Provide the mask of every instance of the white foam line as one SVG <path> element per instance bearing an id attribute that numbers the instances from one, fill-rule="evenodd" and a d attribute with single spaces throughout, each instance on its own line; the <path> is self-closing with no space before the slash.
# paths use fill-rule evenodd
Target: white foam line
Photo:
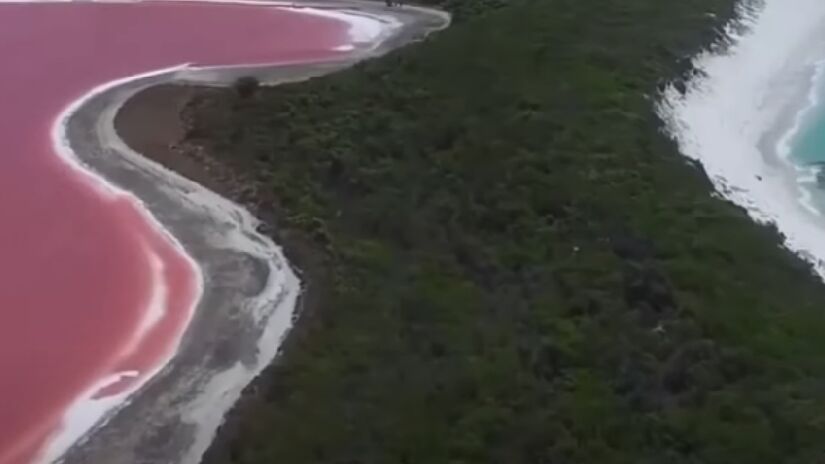
<path id="1" fill-rule="evenodd" d="M 203 274 L 199 265 L 186 251 L 182 244 L 153 216 L 148 208 L 139 197 L 116 186 L 87 166 L 79 159 L 72 149 L 68 139 L 67 128 L 69 119 L 85 104 L 97 95 L 135 80 L 179 71 L 189 66 L 183 65 L 162 69 L 112 81 L 98 86 L 71 103 L 58 115 L 51 129 L 51 136 L 53 148 L 62 161 L 85 179 L 88 185 L 101 195 L 111 199 L 123 197 L 136 204 L 143 220 L 163 236 L 188 263 L 191 270 L 195 273 L 197 284 L 196 296 L 187 311 L 188 318 L 184 327 L 188 326 L 201 299 L 204 289 Z M 127 398 L 142 387 L 174 357 L 176 349 L 173 349 L 154 371 L 146 375 L 143 381 L 126 392 L 106 398 L 92 399 L 99 390 L 99 384 L 93 385 L 73 403 L 65 413 L 62 426 L 50 440 L 39 461 L 46 463 L 55 461 L 75 442 L 95 426 L 101 423 L 109 413 L 126 404 Z M 125 373 L 117 373 L 113 376 L 123 376 Z M 176 342 L 180 342 L 180 334 Z"/>
<path id="2" fill-rule="evenodd" d="M 294 303 L 300 291 L 300 281 L 285 264 L 286 276 L 281 264 L 286 262 L 279 247 L 266 237 L 257 233 L 258 221 L 245 209 L 195 183 L 181 177 L 169 170 L 164 174 L 173 182 L 195 191 L 187 194 L 187 200 L 209 209 L 212 215 L 237 223 L 239 232 L 227 236 L 228 245 L 234 249 L 243 250 L 252 255 L 263 256 L 270 265 L 269 280 L 259 296 L 261 302 L 255 313 L 262 314 L 285 293 L 289 294 L 286 312 L 279 305 L 274 312 L 279 315 L 287 314 L 289 321 L 294 311 Z M 204 292 L 204 278 L 201 268 L 180 243 L 151 213 L 147 206 L 135 195 L 116 186 L 84 164 L 73 151 L 68 140 L 67 125 L 70 118 L 91 99 L 100 94 L 138 80 L 166 75 L 170 78 L 178 73 L 195 73 L 201 70 L 214 70 L 220 67 L 197 67 L 186 63 L 111 81 L 98 86 L 71 103 L 60 113 L 52 127 L 51 136 L 55 151 L 66 164 L 87 180 L 89 186 L 102 195 L 112 198 L 125 197 L 137 204 L 144 219 L 166 238 L 189 263 L 196 274 L 198 284 L 197 297 L 188 313 L 188 319 L 184 327 L 188 327 Z M 72 446 L 83 441 L 91 430 L 105 425 L 106 421 L 113 413 L 129 404 L 129 398 L 166 367 L 176 353 L 176 348 L 150 372 L 146 374 L 143 381 L 124 392 L 104 398 L 93 398 L 102 386 L 110 384 L 110 380 L 105 379 L 91 386 L 66 411 L 61 428 L 49 441 L 37 462 L 50 463 L 57 461 Z M 214 412 L 203 411 L 205 416 L 220 416 L 213 425 L 195 422 L 199 427 L 198 441 L 202 449 L 192 449 L 198 455 L 197 461 L 211 441 L 224 414 L 239 397 L 243 387 L 272 361 L 280 344 L 259 352 L 260 364 L 252 373 L 243 376 L 245 381 L 239 382 L 237 376 L 232 376 L 231 388 L 223 385 L 223 390 L 231 391 L 232 395 L 222 394 L 225 404 L 210 402 L 203 405 Z M 118 140 L 118 148 L 121 153 L 132 153 L 133 161 L 143 165 L 154 164 L 143 156 L 133 152 L 115 135 L 113 119 L 117 109 L 112 107 L 110 140 Z M 283 336 L 292 326 L 279 323 L 267 325 L 267 332 L 275 331 Z M 256 235 L 258 240 L 249 240 L 248 235 Z M 118 378 L 125 373 L 114 373 Z"/>
<path id="3" fill-rule="evenodd" d="M 349 25 L 348 34 L 351 43 L 343 46 L 335 47 L 340 51 L 350 51 L 354 49 L 354 45 L 369 45 L 369 49 L 362 50 L 367 53 L 379 47 L 387 38 L 392 36 L 397 30 L 403 27 L 403 23 L 393 16 L 374 14 L 352 8 L 338 7 L 330 4 L 306 2 L 282 2 L 278 1 L 270 2 L 263 0 L 178 0 L 196 2 L 241 4 L 263 6 L 273 6 L 283 10 L 304 13 L 326 18 L 334 19 Z M 145 0 L 127 0 L 131 1 L 147 1 Z"/>
<path id="4" fill-rule="evenodd" d="M 136 392 L 165 367 L 174 356 L 176 350 L 172 349 L 166 358 L 157 364 L 143 376 L 143 381 L 120 393 L 103 397 L 97 397 L 98 393 L 126 378 L 138 378 L 142 373 L 133 370 L 113 373 L 96 382 L 79 396 L 63 415 L 61 427 L 49 441 L 38 460 L 45 463 L 54 462 L 74 444 L 80 440 L 111 413 L 128 404 L 129 397 Z M 152 287 L 140 325 L 115 358 L 119 361 L 135 353 L 140 347 L 146 335 L 156 324 L 162 320 L 168 309 L 168 288 L 164 278 L 164 262 L 152 249 L 150 245 L 144 244 L 144 251 L 148 254 L 151 271 Z M 190 320 L 194 315 L 194 306 L 187 315 Z M 183 329 L 188 326 L 188 320 Z"/>
<path id="5" fill-rule="evenodd" d="M 351 43 L 358 45 L 370 44 L 370 50 L 377 48 L 387 38 L 404 25 L 394 17 L 375 15 L 356 10 L 346 9 L 322 9 L 307 7 L 288 7 L 284 10 L 299 12 L 306 12 L 316 16 L 329 18 L 344 22 L 349 25 L 348 33 Z"/>
<path id="6" fill-rule="evenodd" d="M 822 81 L 825 70 L 825 61 L 820 61 L 814 64 L 814 71 L 811 76 L 809 83 L 809 90 L 807 96 L 807 105 L 797 112 L 793 119 L 793 123 L 789 129 L 778 141 L 776 145 L 777 152 L 783 160 L 790 162 L 791 148 L 792 141 L 798 136 L 802 129 L 804 124 L 810 117 L 819 105 L 819 85 Z M 792 163 L 793 167 L 798 167 Z"/>
<path id="7" fill-rule="evenodd" d="M 817 189 L 817 169 L 796 164 L 791 160 L 793 142 L 800 134 L 805 124 L 814 114 L 820 103 L 819 88 L 825 69 L 825 62 L 819 61 L 813 65 L 814 70 L 808 83 L 807 104 L 796 112 L 790 127 L 778 140 L 775 145 L 775 152 L 790 170 L 795 173 L 797 183 L 798 201 L 807 212 L 817 217 L 823 217 L 822 212 L 816 207 L 812 189 Z"/>
<path id="8" fill-rule="evenodd" d="M 162 259 L 152 248 L 148 243 L 144 243 L 143 248 L 144 254 L 148 257 L 150 269 L 151 289 L 144 307 L 143 316 L 137 328 L 119 354 L 117 359 L 124 359 L 138 351 L 150 331 L 161 321 L 168 312 L 168 302 L 169 290 L 168 285 L 164 278 L 165 265 Z"/>
<path id="9" fill-rule="evenodd" d="M 820 277 L 825 278 L 825 224 L 808 188 L 799 186 L 798 181 L 811 177 L 810 169 L 796 167 L 790 159 L 791 144 L 818 103 L 818 83 L 823 72 L 821 61 L 825 48 L 825 3 L 821 0 L 765 0 L 760 10 L 746 21 L 747 31 L 740 35 L 728 28 L 734 45 L 723 53 L 703 53 L 693 61 L 704 77 L 694 78 L 683 96 L 671 85 L 662 96 L 659 111 L 685 155 L 701 162 L 720 195 L 746 208 L 750 216 L 758 222 L 774 223 L 785 238 L 785 246 L 810 262 Z M 783 135 L 772 141 L 768 135 L 775 133 Z M 743 8 L 754 3 L 740 3 Z"/>
<path id="10" fill-rule="evenodd" d="M 226 411 L 237 401 L 243 388 L 275 358 L 282 340 L 291 327 L 297 299 L 300 292 L 300 282 L 288 266 L 280 248 L 267 237 L 257 233 L 258 221 L 245 209 L 195 183 L 159 166 L 125 146 L 115 134 L 113 124 L 114 107 L 108 121 L 111 140 L 116 141 L 120 151 L 129 155 L 144 166 L 163 170 L 166 177 L 184 191 L 189 201 L 209 210 L 216 217 L 223 217 L 236 224 L 236 229 L 228 233 L 226 239 L 232 247 L 265 258 L 271 267 L 265 289 L 260 294 L 253 314 L 266 328 L 258 343 L 258 359 L 252 369 L 239 364 L 223 373 L 215 376 L 186 414 L 187 419 L 197 426 L 196 442 L 183 462 L 196 464 L 214 437 Z M 201 269 L 177 239 L 154 217 L 144 203 L 135 195 L 116 186 L 84 164 L 72 150 L 68 140 L 67 125 L 70 117 L 95 96 L 137 80 L 153 77 L 220 69 L 221 67 L 195 67 L 188 63 L 111 81 L 98 86 L 71 103 L 60 113 L 51 129 L 53 147 L 60 158 L 102 196 L 112 198 L 123 197 L 137 204 L 144 220 L 164 236 L 187 261 L 196 274 L 198 284 L 197 297 L 189 311 L 188 326 L 203 295 L 204 277 Z M 175 355 L 176 347 L 141 383 L 122 393 L 104 398 L 93 398 L 105 386 L 138 373 L 130 372 L 116 373 L 90 387 L 65 413 L 61 430 L 51 439 L 38 461 L 46 463 L 57 461 L 72 446 L 82 441 L 92 429 L 103 426 L 115 411 L 128 405 L 129 398 L 165 367 Z M 349 33 L 352 41 L 360 45 L 371 43 L 370 52 L 403 25 L 393 17 L 373 15 L 354 10 L 335 11 L 299 6 L 291 2 L 273 2 L 249 0 L 185 0 L 219 3 L 230 3 L 285 7 L 293 11 L 334 18 L 350 25 Z M 155 322 L 157 309 L 153 297 L 149 303 L 151 307 L 143 326 Z M 33 1 L 0 0 L 0 3 L 63 3 L 59 0 Z M 342 51 L 356 48 L 351 45 L 341 46 Z"/>
<path id="11" fill-rule="evenodd" d="M 161 3 L 165 1 L 169 3 L 205 3 L 246 5 L 264 7 L 271 7 L 293 12 L 298 12 L 315 16 L 334 19 L 349 24 L 348 33 L 351 43 L 334 48 L 338 51 L 350 51 L 356 48 L 352 45 L 370 45 L 370 47 L 362 52 L 367 53 L 377 48 L 389 37 L 402 27 L 403 23 L 391 15 L 372 14 L 361 10 L 336 6 L 324 3 L 256 0 L 0 0 L 0 4 L 55 3 Z"/>
<path id="12" fill-rule="evenodd" d="M 258 353 L 254 365 L 248 366 L 238 362 L 232 367 L 222 372 L 214 374 L 209 382 L 201 388 L 193 402 L 179 407 L 184 421 L 195 426 L 195 441 L 179 464 L 198 464 L 202 455 L 212 441 L 225 413 L 235 404 L 245 386 L 269 365 L 277 354 L 281 340 L 292 326 L 292 321 L 301 287 L 300 282 L 289 266 L 280 247 L 269 238 L 256 232 L 260 222 L 245 208 L 152 161 L 128 147 L 117 134 L 114 127 L 114 117 L 121 106 L 138 88 L 119 97 L 102 115 L 100 131 L 103 138 L 129 161 L 164 180 L 169 189 L 180 197 L 183 206 L 233 226 L 221 230 L 220 243 L 222 247 L 234 249 L 259 258 L 269 266 L 267 281 L 254 300 L 248 300 L 242 312 L 251 315 L 265 330 L 257 343 Z"/>
<path id="13" fill-rule="evenodd" d="M 125 371 L 125 372 L 113 374 L 98 381 L 85 391 L 80 400 L 76 401 L 64 415 L 62 431 L 53 438 L 39 458 L 39 462 L 54 462 L 70 447 L 82 438 L 86 432 L 96 426 L 102 417 L 126 401 L 131 391 L 124 392 L 103 398 L 94 398 L 95 393 L 126 378 L 137 377 L 140 373 L 133 371 Z"/>
<path id="14" fill-rule="evenodd" d="M 141 339 L 161 321 L 167 313 L 168 307 L 168 297 L 169 291 L 167 283 L 164 278 L 165 270 L 166 266 L 162 258 L 152 251 L 151 247 L 147 245 L 145 251 L 149 258 L 151 271 L 152 287 L 153 290 L 150 296 L 145 315 L 138 328 L 135 335 L 137 339 Z"/>

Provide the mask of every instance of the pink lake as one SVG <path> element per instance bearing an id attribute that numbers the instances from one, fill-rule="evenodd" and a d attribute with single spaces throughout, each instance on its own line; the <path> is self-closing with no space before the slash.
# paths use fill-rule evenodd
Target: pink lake
<path id="1" fill-rule="evenodd" d="M 323 60 L 341 54 L 334 49 L 349 42 L 347 24 L 333 18 L 271 7 L 206 3 L 147 2 L 138 4 L 70 3 L 0 3 L 0 155 L 0 373 L 0 464 L 28 464 L 36 459 L 51 435 L 59 430 L 64 412 L 84 392 L 103 379 L 130 370 L 138 374 L 105 389 L 97 395 L 119 394 L 142 382 L 175 349 L 200 293 L 200 277 L 194 263 L 161 231 L 153 226 L 132 196 L 107 194 L 87 176 L 70 167 L 55 152 L 50 135 L 56 117 L 71 103 L 105 82 L 180 64 L 226 65 Z M 157 318 L 148 329 L 143 324 L 153 304 Z"/>

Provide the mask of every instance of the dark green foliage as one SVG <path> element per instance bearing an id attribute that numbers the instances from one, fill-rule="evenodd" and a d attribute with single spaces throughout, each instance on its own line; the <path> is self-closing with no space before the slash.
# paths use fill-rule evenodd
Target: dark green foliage
<path id="1" fill-rule="evenodd" d="M 425 5 L 434 6 L 450 12 L 454 23 L 460 23 L 470 19 L 501 8 L 508 4 L 510 0 L 423 0 L 419 2 Z"/>
<path id="2" fill-rule="evenodd" d="M 244 99 L 252 97 L 256 93 L 259 88 L 260 84 L 258 80 L 254 77 L 249 76 L 245 76 L 238 79 L 233 83 L 233 87 L 239 98 Z"/>
<path id="3" fill-rule="evenodd" d="M 270 381 L 227 436 L 230 446 L 211 455 L 212 462 L 243 464 L 296 463 L 574 463 L 578 464 L 813 463 L 825 453 L 825 290 L 807 266 L 781 248 L 776 230 L 753 224 L 743 211 L 712 196 L 703 172 L 681 158 L 654 113 L 651 100 L 662 81 L 691 72 L 685 58 L 710 42 L 732 14 L 733 0 L 513 0 L 505 6 L 468 19 L 424 43 L 331 77 L 259 92 L 255 101 L 240 101 L 231 93 L 211 92 L 193 108 L 202 142 L 257 183 L 261 213 L 279 210 L 285 228 L 304 232 L 323 254 L 329 275 L 320 304 L 269 376 Z"/>

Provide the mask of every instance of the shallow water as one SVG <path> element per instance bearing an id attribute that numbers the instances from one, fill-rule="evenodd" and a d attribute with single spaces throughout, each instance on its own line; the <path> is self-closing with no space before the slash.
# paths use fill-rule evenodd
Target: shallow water
<path id="1" fill-rule="evenodd" d="M 825 211 L 825 71 L 825 62 L 819 62 L 816 67 L 812 81 L 808 90 L 808 98 L 804 106 L 799 108 L 793 124 L 786 135 L 787 139 L 787 146 L 786 153 L 788 161 L 792 164 L 797 174 L 796 178 L 800 188 L 800 200 L 807 210 L 817 216 L 822 216 Z"/>
<path id="2" fill-rule="evenodd" d="M 154 226 L 135 198 L 106 188 L 60 159 L 49 136 L 57 115 L 73 101 L 104 82 L 188 62 L 203 65 L 250 64 L 324 59 L 341 53 L 334 50 L 348 43 L 347 25 L 334 19 L 260 6 L 155 2 L 136 4 L 68 3 L 0 3 L 0 56 L 3 60 L 0 89 L 0 310 L 0 464 L 31 463 L 48 438 L 59 429 L 63 412 L 85 391 L 103 379 L 121 374 L 120 380 L 101 389 L 97 396 L 115 395 L 139 385 L 177 345 L 199 295 L 199 274 L 195 265 L 168 235 Z"/>
<path id="3" fill-rule="evenodd" d="M 800 166 L 810 166 L 825 162 L 825 107 L 823 103 L 825 99 L 825 84 L 821 71 L 814 79 L 812 92 L 809 96 L 809 100 L 804 107 L 799 110 L 803 113 L 798 116 L 798 127 L 792 128 L 793 135 L 790 141 L 790 160 Z"/>

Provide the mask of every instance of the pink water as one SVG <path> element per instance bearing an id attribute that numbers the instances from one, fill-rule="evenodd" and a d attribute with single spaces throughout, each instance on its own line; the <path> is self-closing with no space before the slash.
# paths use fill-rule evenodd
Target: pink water
<path id="1" fill-rule="evenodd" d="M 66 106 L 93 88 L 107 81 L 188 62 L 204 65 L 249 64 L 322 59 L 339 53 L 333 48 L 347 43 L 347 25 L 334 19 L 260 6 L 154 2 L 137 4 L 65 3 L 0 4 L 0 254 L 0 464 L 29 464 L 52 434 L 59 429 L 66 408 L 98 380 L 123 371 L 138 371 L 140 375 L 105 389 L 100 395 L 120 394 L 141 381 L 174 350 L 199 295 L 199 278 L 194 264 L 162 233 L 153 227 L 132 197 L 107 195 L 57 156 L 49 135 L 56 117 Z M 150 300 L 159 283 L 167 288 L 162 318 L 139 338 L 138 330 L 148 311 Z"/>

